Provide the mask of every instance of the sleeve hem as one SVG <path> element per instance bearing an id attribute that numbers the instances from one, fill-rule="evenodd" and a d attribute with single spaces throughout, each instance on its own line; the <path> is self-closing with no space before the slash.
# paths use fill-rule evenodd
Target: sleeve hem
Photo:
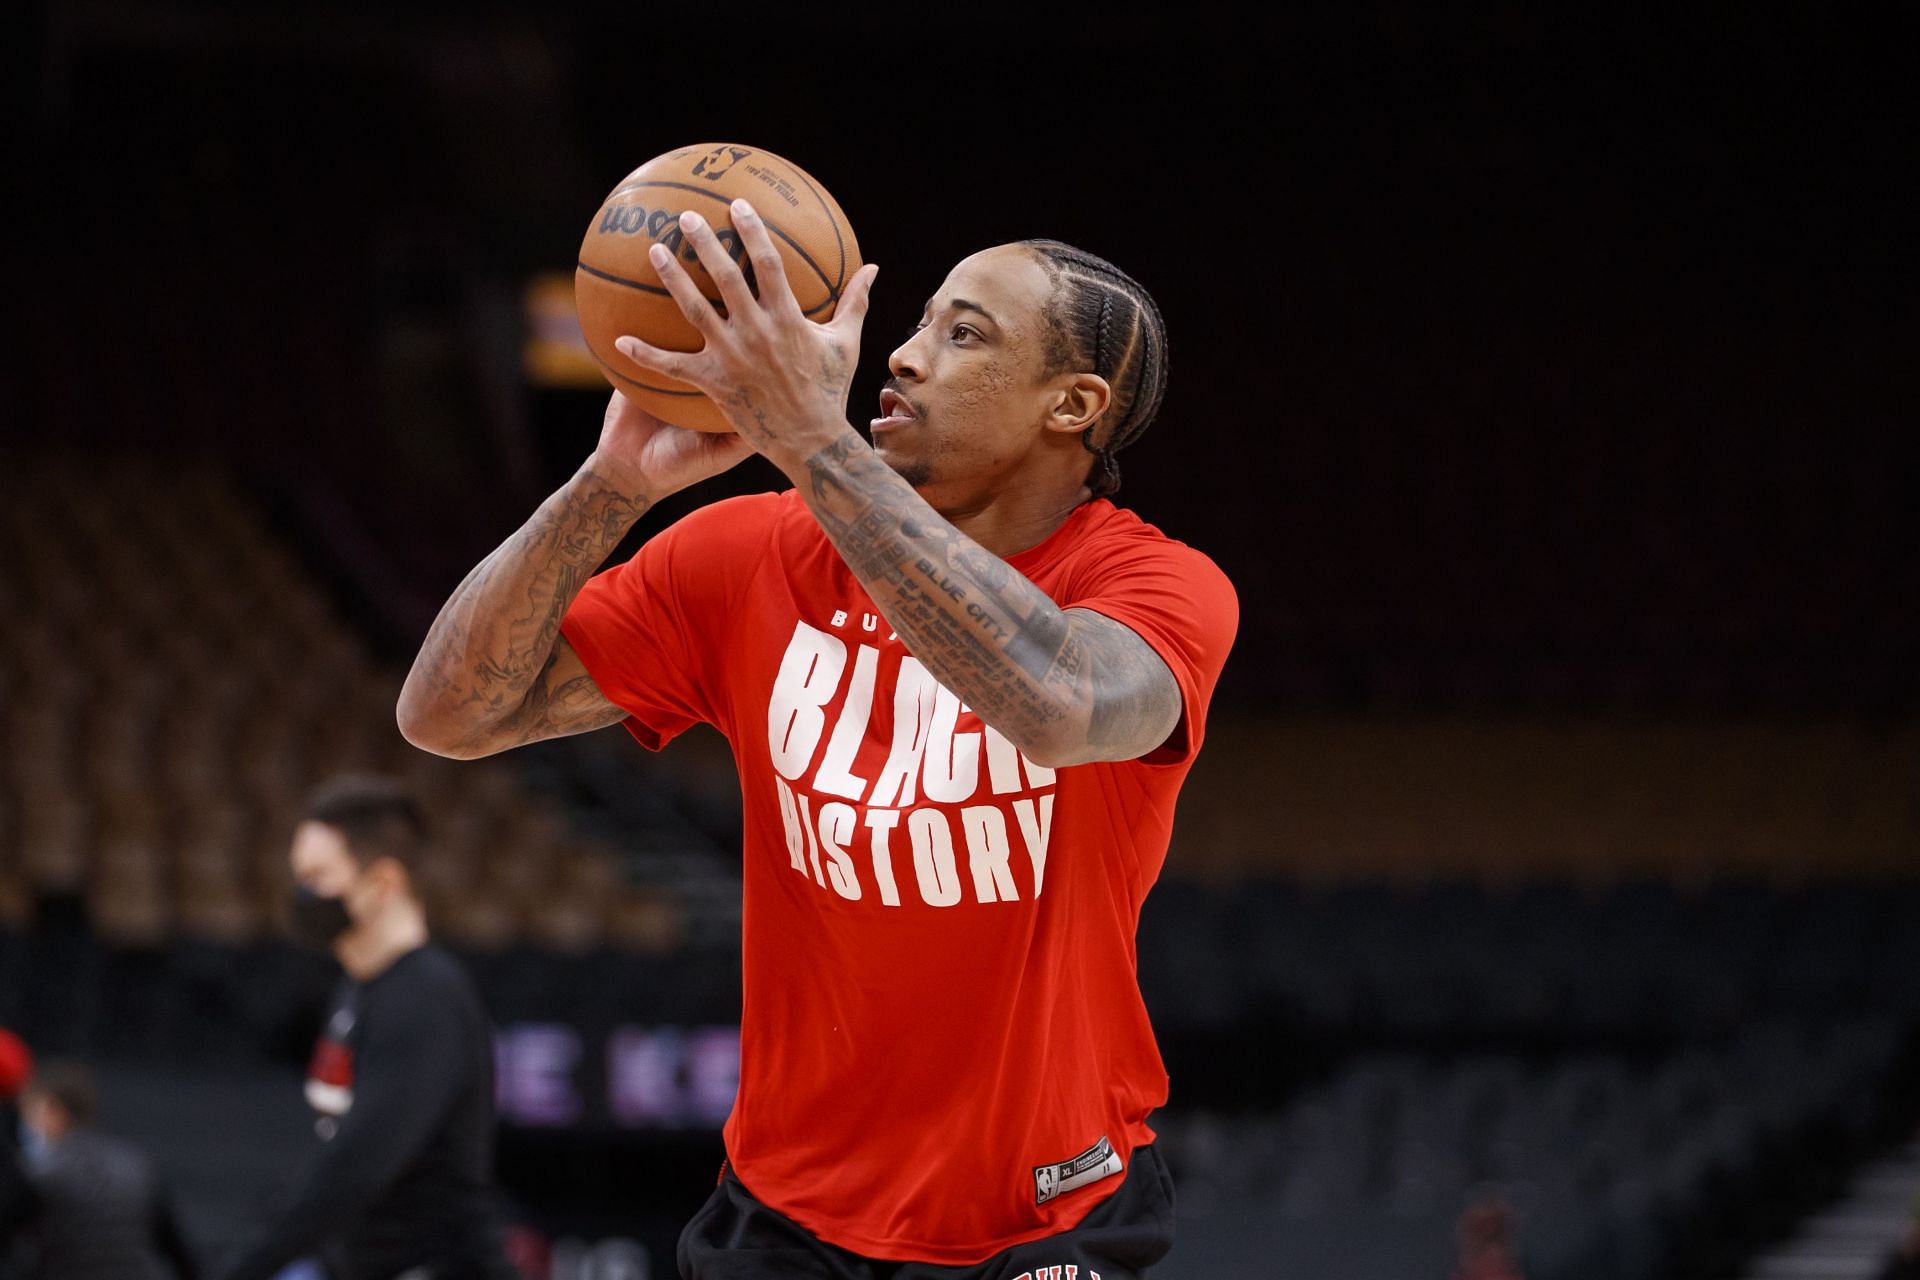
<path id="1" fill-rule="evenodd" d="M 620 688 L 612 685 L 609 667 L 595 642 L 589 638 L 588 630 L 577 626 L 570 613 L 561 619 L 560 632 L 580 657 L 583 665 L 603 696 L 627 714 L 620 724 L 642 746 L 652 751 L 660 751 L 672 737 L 642 720 L 622 696 Z"/>

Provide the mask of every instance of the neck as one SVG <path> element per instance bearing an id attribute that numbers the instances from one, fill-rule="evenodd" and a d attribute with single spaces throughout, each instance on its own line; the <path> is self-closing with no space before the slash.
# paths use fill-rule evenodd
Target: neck
<path id="1" fill-rule="evenodd" d="M 350 977 L 359 982 L 368 981 L 382 973 L 400 957 L 425 944 L 428 938 L 423 912 L 416 903 L 395 901 L 379 918 L 340 937 L 334 948 L 336 957 Z"/>
<path id="2" fill-rule="evenodd" d="M 1091 495 L 1083 484 L 1075 492 L 1057 491 L 1041 494 L 1002 491 L 989 494 L 953 495 L 940 492 L 937 486 L 927 486 L 920 494 L 938 513 L 962 533 L 993 554 L 1005 558 L 1033 547 L 1055 532 Z"/>

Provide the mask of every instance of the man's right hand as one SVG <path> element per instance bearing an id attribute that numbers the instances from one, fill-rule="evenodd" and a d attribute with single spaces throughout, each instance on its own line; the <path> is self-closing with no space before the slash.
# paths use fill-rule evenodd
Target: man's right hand
<path id="1" fill-rule="evenodd" d="M 599 442 L 586 466 L 597 476 L 626 495 L 652 503 L 732 467 L 753 454 L 752 448 L 737 434 L 699 432 L 664 423 L 616 390 L 608 403 Z"/>

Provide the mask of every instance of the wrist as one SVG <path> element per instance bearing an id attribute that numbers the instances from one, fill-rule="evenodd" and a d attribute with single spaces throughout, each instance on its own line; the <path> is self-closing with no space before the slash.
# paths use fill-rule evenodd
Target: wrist
<path id="1" fill-rule="evenodd" d="M 815 459 L 836 446 L 847 447 L 848 442 L 864 443 L 864 439 L 841 417 L 828 422 L 823 422 L 784 434 L 783 438 L 762 451 L 778 468 L 797 484 L 808 472 Z"/>
<path id="2" fill-rule="evenodd" d="M 643 475 L 621 465 L 595 449 L 576 473 L 573 484 L 606 492 L 616 499 L 636 505 L 636 516 L 670 494 L 671 490 L 663 492 Z"/>

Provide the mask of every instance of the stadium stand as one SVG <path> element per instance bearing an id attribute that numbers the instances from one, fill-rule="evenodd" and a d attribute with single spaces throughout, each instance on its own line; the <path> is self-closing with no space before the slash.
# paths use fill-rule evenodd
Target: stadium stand
<path id="1" fill-rule="evenodd" d="M 0 486 L 0 596 L 14 622 L 0 634 L 0 685 L 7 693 L 5 776 L 0 779 L 0 920 L 19 930 L 69 899 L 101 942 L 131 954 L 175 939 L 244 948 L 273 934 L 286 890 L 285 846 L 308 787 L 339 769 L 390 770 L 410 780 L 436 833 L 416 875 L 432 915 L 452 942 L 483 951 L 526 942 L 564 953 L 610 945 L 654 953 L 679 946 L 687 926 L 671 886 L 630 884 L 620 851 L 571 827 L 561 803 L 528 787 L 512 763 L 452 764 L 407 747 L 392 723 L 397 674 L 374 659 L 306 571 L 269 532 L 257 508 L 214 471 L 156 474 L 128 460 L 41 455 L 8 470 Z M 57 521 L 65 537 L 43 536 Z"/>
<path id="2" fill-rule="evenodd" d="M 1456 1222 L 1473 1204 L 1495 1193 L 1515 1209 L 1521 1262 L 1530 1280 L 1614 1280 L 1675 1274 L 1719 1274 L 1794 1198 L 1797 1165 L 1821 1146 L 1854 1154 L 1870 1145 L 1880 1095 L 1897 1062 L 1900 1036 L 1887 1020 L 1857 1019 L 1812 1026 L 1770 1021 L 1753 1025 L 1724 1047 L 1638 1061 L 1615 1054 L 1574 1054 L 1539 1063 L 1513 1056 L 1473 1055 L 1438 1061 L 1409 1055 L 1362 1055 L 1281 1113 L 1256 1117 L 1193 1112 L 1161 1123 L 1162 1138 L 1179 1184 L 1186 1237 L 1175 1274 L 1311 1276 L 1335 1280 L 1442 1276 Z"/>

